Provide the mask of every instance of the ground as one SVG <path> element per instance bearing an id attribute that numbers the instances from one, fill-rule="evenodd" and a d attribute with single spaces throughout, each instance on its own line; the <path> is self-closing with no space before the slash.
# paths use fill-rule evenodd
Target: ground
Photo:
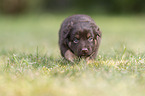
<path id="1" fill-rule="evenodd" d="M 67 61 L 62 58 L 59 51 L 58 42 L 58 33 L 60 26 L 62 22 L 68 15 L 41 14 L 43 15 L 33 15 L 11 16 L 0 16 L 0 96 L 143 96 L 145 93 L 145 63 L 144 59 L 145 47 L 144 40 L 145 42 L 145 15 L 135 15 L 119 16 L 111 15 L 107 16 L 97 15 L 93 15 L 91 16 L 95 21 L 102 31 L 102 40 L 98 55 L 95 61 L 88 64 L 83 60 L 72 63 Z"/>

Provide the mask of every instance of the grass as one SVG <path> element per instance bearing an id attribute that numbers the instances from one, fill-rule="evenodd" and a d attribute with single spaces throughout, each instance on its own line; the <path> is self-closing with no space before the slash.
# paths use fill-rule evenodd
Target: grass
<path id="1" fill-rule="evenodd" d="M 39 16 L 32 15 L 26 15 L 13 17 L 9 16 L 0 16 L 0 81 L 0 96 L 107 96 L 143 96 L 145 93 L 145 63 L 144 59 L 145 47 L 144 40 L 145 32 L 145 17 L 140 15 L 141 16 L 100 16 L 92 15 L 93 18 L 100 27 L 103 33 L 103 37 L 98 56 L 96 60 L 90 64 L 88 64 L 83 60 L 73 63 L 63 60 L 60 55 L 59 51 L 58 42 L 58 31 L 61 23 L 67 16 L 63 15 L 57 16 L 48 14 L 44 14 Z"/>

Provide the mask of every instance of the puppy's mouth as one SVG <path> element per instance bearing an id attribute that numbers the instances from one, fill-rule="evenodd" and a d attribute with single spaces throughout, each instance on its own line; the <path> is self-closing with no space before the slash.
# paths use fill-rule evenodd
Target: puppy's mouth
<path id="1" fill-rule="evenodd" d="M 79 55 L 79 57 L 84 58 L 85 57 L 89 57 L 90 55 L 91 54 L 83 53 Z"/>
<path id="2" fill-rule="evenodd" d="M 82 53 L 81 56 L 90 56 L 88 54 L 84 53 Z"/>

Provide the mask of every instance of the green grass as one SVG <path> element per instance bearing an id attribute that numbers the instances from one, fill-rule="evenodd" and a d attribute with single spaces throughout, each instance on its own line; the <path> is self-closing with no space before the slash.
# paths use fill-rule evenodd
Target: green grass
<path id="1" fill-rule="evenodd" d="M 26 15 L 13 17 L 9 16 L 0 16 L 0 96 L 143 96 L 145 93 L 145 60 L 144 62 L 145 54 L 145 43 L 144 45 L 145 37 L 145 17 L 140 15 L 141 16 L 101 16 L 93 15 L 92 17 L 101 28 L 103 37 L 102 40 L 98 56 L 95 61 L 90 64 L 86 64 L 86 62 L 82 60 L 79 62 L 72 63 L 62 59 L 59 52 L 58 41 L 58 31 L 62 22 L 68 15 L 56 15 L 45 14 L 41 15 Z"/>

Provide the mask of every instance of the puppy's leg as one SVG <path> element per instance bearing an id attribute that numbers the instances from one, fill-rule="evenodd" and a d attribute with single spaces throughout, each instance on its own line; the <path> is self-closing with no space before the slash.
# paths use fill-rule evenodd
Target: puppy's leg
<path id="1" fill-rule="evenodd" d="M 87 57 L 86 60 L 87 64 L 90 64 L 94 62 L 94 59 L 90 58 L 91 57 Z"/>
<path id="2" fill-rule="evenodd" d="M 74 59 L 77 57 L 69 50 L 68 49 L 65 53 L 64 57 L 68 60 L 72 62 L 74 62 Z"/>

